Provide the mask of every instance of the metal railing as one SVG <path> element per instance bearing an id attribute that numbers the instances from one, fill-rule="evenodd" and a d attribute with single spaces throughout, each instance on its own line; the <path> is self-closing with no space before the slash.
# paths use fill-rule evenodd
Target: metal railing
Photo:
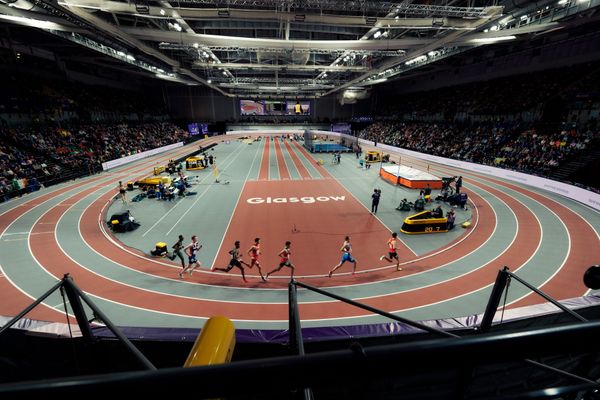
<path id="1" fill-rule="evenodd" d="M 125 347 L 127 351 L 133 355 L 145 369 L 152 370 L 157 370 L 154 366 L 130 341 L 91 300 L 83 291 L 76 286 L 69 274 L 65 274 L 63 278 L 26 308 L 0 328 L 0 335 L 5 332 L 57 290 L 60 290 L 62 297 L 66 294 L 80 329 L 83 338 L 88 342 L 93 342 L 94 336 L 90 323 L 83 307 L 82 300 L 94 312 L 94 319 L 98 319 L 103 322 L 106 326 L 117 338 Z"/>
<path id="2" fill-rule="evenodd" d="M 444 383 L 456 386 L 450 389 L 456 398 L 486 398 L 467 391 L 478 375 L 473 373 L 480 367 L 491 369 L 494 376 L 509 374 L 505 363 L 516 362 L 519 368 L 539 367 L 542 371 L 555 373 L 538 383 L 532 375 L 527 377 L 528 384 L 503 394 L 501 398 L 555 398 L 566 395 L 597 392 L 600 384 L 594 380 L 600 376 L 598 368 L 593 372 L 574 369 L 580 373 L 588 373 L 587 378 L 541 363 L 549 358 L 566 357 L 567 364 L 573 364 L 573 354 L 583 354 L 592 365 L 597 365 L 600 348 L 600 322 L 585 322 L 584 318 L 569 310 L 578 321 L 574 324 L 506 333 L 484 333 L 463 337 L 392 314 L 292 279 L 289 284 L 289 347 L 298 354 L 281 357 L 239 361 L 228 364 L 189 368 L 170 368 L 157 370 L 123 337 L 123 342 L 148 370 L 33 382 L 23 382 L 0 385 L 0 397 L 29 397 L 42 394 L 46 396 L 71 396 L 92 393 L 96 395 L 113 395 L 128 388 L 135 388 L 136 395 L 173 394 L 174 389 L 182 393 L 193 392 L 195 397 L 210 398 L 221 396 L 237 396 L 256 398 L 319 398 L 318 393 L 329 390 L 329 399 L 335 391 L 335 398 L 356 398 L 356 394 L 344 395 L 344 387 L 371 387 L 369 383 L 385 381 L 389 387 L 385 398 L 402 393 L 404 384 L 411 390 L 410 379 L 422 375 L 421 380 L 428 384 L 428 376 L 438 377 L 445 372 L 450 378 Z M 297 287 L 320 294 L 412 326 L 441 337 L 437 339 L 420 340 L 409 343 L 378 345 L 365 347 L 356 341 L 346 349 L 305 354 L 297 297 Z M 88 323 L 83 315 L 82 300 L 95 312 L 120 339 L 119 332 L 67 276 L 0 330 L 0 334 L 56 290 L 62 288 L 68 297 L 85 338 L 92 339 L 94 334 L 85 327 Z M 504 267 L 488 304 L 485 318 L 496 312 L 498 303 L 510 277 L 527 284 Z M 493 388 L 486 388 L 488 399 L 499 395 Z M 459 370 L 461 379 L 457 380 L 451 377 Z M 423 398 L 434 398 L 431 393 L 424 393 Z M 541 293 L 537 288 L 529 287 L 536 292 Z M 312 395 L 316 387 L 318 396 Z M 554 302 L 548 295 L 547 300 Z"/>
<path id="3" fill-rule="evenodd" d="M 289 332 L 290 337 L 289 341 L 291 349 L 300 355 L 304 355 L 304 346 L 301 332 L 299 311 L 297 301 L 296 287 L 298 286 L 311 291 L 343 302 L 351 305 L 388 318 L 420 329 L 424 331 L 448 338 L 466 340 L 458 335 L 410 320 L 346 298 L 324 290 L 292 279 L 289 284 L 289 319 L 290 323 Z M 497 311 L 503 293 L 507 294 L 511 278 L 516 280 L 579 321 L 584 323 L 588 322 L 585 318 L 556 301 L 546 294 L 509 271 L 508 267 L 504 267 L 499 272 L 478 331 L 485 333 L 490 331 L 494 316 Z M 528 358 L 519 360 L 529 365 L 565 378 L 579 382 L 573 386 L 573 390 L 580 385 L 591 385 L 596 388 L 600 387 L 598 383 L 593 380 L 569 372 Z M 310 400 L 310 388 L 304 387 L 305 394 L 304 399 Z M 566 387 L 561 387 L 562 391 L 567 390 Z"/>

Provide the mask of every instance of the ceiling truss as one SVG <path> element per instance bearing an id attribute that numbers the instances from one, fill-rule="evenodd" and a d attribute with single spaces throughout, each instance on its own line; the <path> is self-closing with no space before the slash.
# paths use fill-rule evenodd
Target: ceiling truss
<path id="1" fill-rule="evenodd" d="M 410 0 L 399 2 L 356 0 L 179 0 L 175 3 L 161 0 L 146 1 L 86 0 L 0 0 L 0 20 L 40 28 L 151 73 L 162 79 L 193 85 L 205 85 L 228 96 L 247 96 L 253 93 L 296 96 L 317 97 L 359 87 L 366 88 L 401 75 L 406 72 L 480 46 L 556 29 L 564 18 L 599 6 L 600 0 L 568 1 L 544 0 L 517 7 L 509 0 L 492 7 L 470 7 L 471 1 L 433 0 L 423 4 Z"/>

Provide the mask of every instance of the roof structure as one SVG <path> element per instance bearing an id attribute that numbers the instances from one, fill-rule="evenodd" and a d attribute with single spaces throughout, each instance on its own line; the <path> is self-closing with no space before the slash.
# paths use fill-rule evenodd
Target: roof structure
<path id="1" fill-rule="evenodd" d="M 258 96 L 315 98 L 342 91 L 366 92 L 374 85 L 397 78 L 408 71 L 478 47 L 509 40 L 517 40 L 563 28 L 573 17 L 596 9 L 600 0 L 559 0 L 530 2 L 500 1 L 477 7 L 473 0 L 429 1 L 425 4 L 414 1 L 330 0 L 180 0 L 176 2 L 139 0 L 133 1 L 103 0 L 0 0 L 0 21 L 39 28 L 62 38 L 119 60 L 162 79 L 193 85 L 205 85 L 227 96 L 246 97 Z"/>

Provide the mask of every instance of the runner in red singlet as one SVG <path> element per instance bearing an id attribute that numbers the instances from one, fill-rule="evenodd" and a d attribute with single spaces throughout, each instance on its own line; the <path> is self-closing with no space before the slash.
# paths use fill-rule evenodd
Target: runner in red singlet
<path id="1" fill-rule="evenodd" d="M 400 263 L 397 252 L 397 233 L 393 231 L 392 236 L 387 242 L 388 246 L 388 256 L 382 255 L 379 260 L 385 260 L 391 263 L 395 258 L 396 262 L 396 267 L 397 271 L 401 271 L 402 269 L 399 265 Z"/>

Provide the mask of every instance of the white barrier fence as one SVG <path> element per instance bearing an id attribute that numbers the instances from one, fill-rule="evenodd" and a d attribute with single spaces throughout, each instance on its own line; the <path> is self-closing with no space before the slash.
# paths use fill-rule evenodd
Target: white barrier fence
<path id="1" fill-rule="evenodd" d="M 439 157 L 378 143 L 376 147 L 386 151 L 391 152 L 416 158 L 462 169 L 469 171 L 477 172 L 503 179 L 528 185 L 537 188 L 543 189 L 572 199 L 582 203 L 596 210 L 600 210 L 600 194 L 572 185 L 524 173 L 495 167 Z M 373 145 L 373 142 L 359 139 L 359 143 L 367 145 Z"/>
<path id="2" fill-rule="evenodd" d="M 106 171 L 113 168 L 144 158 L 164 152 L 183 146 L 183 142 L 179 142 L 174 144 L 173 144 L 138 153 L 118 159 L 112 160 L 102 163 L 103 170 Z"/>
<path id="3" fill-rule="evenodd" d="M 358 139 L 360 146 L 368 146 L 399 155 L 404 155 L 448 166 L 459 168 L 468 171 L 476 172 L 503 179 L 524 184 L 564 196 L 582 203 L 596 210 L 600 210 L 600 194 L 572 185 L 537 176 L 490 166 L 450 159 L 395 147 L 389 145 L 378 143 L 375 147 L 373 142 L 362 139 Z M 313 134 L 339 137 L 343 137 L 351 143 L 356 143 L 357 138 L 353 136 L 330 131 L 310 130 Z M 279 130 L 262 130 L 260 131 L 235 131 L 227 132 L 227 134 L 250 134 L 254 135 L 259 134 L 263 135 L 280 134 L 283 132 Z M 305 131 L 289 130 L 284 133 L 289 133 L 302 135 Z"/>

